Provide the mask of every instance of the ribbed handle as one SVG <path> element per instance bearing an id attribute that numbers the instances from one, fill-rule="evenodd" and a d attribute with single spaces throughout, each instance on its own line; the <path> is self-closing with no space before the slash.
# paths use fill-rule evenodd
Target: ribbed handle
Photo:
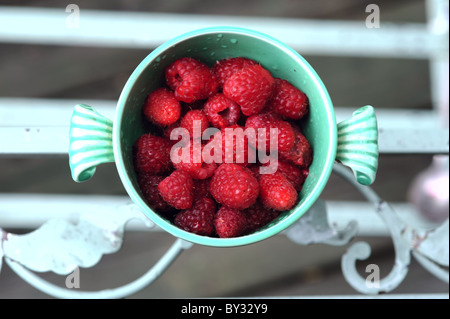
<path id="1" fill-rule="evenodd" d="M 95 172 L 97 165 L 109 162 L 114 162 L 114 158 L 112 138 L 112 132 L 113 122 L 97 112 L 90 106 L 82 104 L 78 104 L 74 108 L 71 119 L 69 135 L 69 161 L 72 177 L 76 182 L 83 182 L 91 178 Z"/>
<path id="2" fill-rule="evenodd" d="M 336 159 L 343 164 L 351 168 L 359 183 L 365 185 L 369 185 L 373 183 L 375 179 L 378 167 L 378 160 L 379 156 L 378 145 L 378 127 L 376 117 L 373 106 L 364 106 L 353 113 L 352 117 L 342 122 L 337 125 L 338 135 L 338 142 Z"/>

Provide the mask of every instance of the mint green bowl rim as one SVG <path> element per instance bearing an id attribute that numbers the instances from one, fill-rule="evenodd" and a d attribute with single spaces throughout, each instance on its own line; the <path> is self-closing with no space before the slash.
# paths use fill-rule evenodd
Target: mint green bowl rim
<path id="1" fill-rule="evenodd" d="M 247 245 L 267 239 L 279 233 L 294 223 L 310 208 L 319 197 L 325 186 L 331 174 L 336 155 L 337 143 L 337 128 L 332 101 L 324 84 L 312 66 L 297 52 L 279 40 L 268 35 L 254 30 L 239 27 L 223 26 L 218 26 L 194 30 L 180 35 L 162 44 L 152 51 L 136 68 L 127 81 L 120 95 L 117 106 L 113 128 L 113 141 L 116 166 L 121 180 L 128 194 L 132 200 L 143 212 L 147 217 L 164 230 L 177 237 L 196 244 L 217 247 L 230 247 Z M 223 33 L 242 34 L 255 37 L 271 43 L 295 59 L 315 82 L 323 101 L 323 107 L 327 108 L 327 118 L 329 125 L 330 141 L 327 153 L 328 160 L 315 186 L 305 199 L 302 204 L 292 209 L 287 217 L 267 229 L 243 236 L 231 238 L 218 238 L 199 235 L 185 231 L 169 222 L 149 207 L 139 195 L 126 172 L 120 146 L 121 118 L 123 114 L 125 104 L 136 80 L 144 69 L 165 50 L 184 40 L 201 35 Z"/>

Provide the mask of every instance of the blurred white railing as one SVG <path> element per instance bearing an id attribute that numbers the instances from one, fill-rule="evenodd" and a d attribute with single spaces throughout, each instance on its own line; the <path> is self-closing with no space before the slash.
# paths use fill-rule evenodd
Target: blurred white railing
<path id="1" fill-rule="evenodd" d="M 430 33 L 428 28 L 425 24 L 410 23 L 399 25 L 393 23 L 383 22 L 381 28 L 367 29 L 365 21 L 311 20 L 303 19 L 267 18 L 186 14 L 174 14 L 81 10 L 79 27 L 70 27 L 69 14 L 65 12 L 65 8 L 30 8 L 0 7 L 0 42 L 47 44 L 133 48 L 153 48 L 184 32 L 206 27 L 226 25 L 249 28 L 272 35 L 303 54 L 416 58 L 427 59 L 446 49 L 445 42 L 440 39 L 443 35 Z"/>
<path id="2" fill-rule="evenodd" d="M 74 105 L 81 103 L 91 105 L 108 118 L 114 119 L 116 101 L 94 100 L 27 99 L 13 98 L 0 98 L 0 155 L 29 155 L 41 153 L 45 154 L 62 155 L 67 154 L 68 146 L 68 133 L 71 113 Z M 449 132 L 442 124 L 440 116 L 437 111 L 394 109 L 377 109 L 377 118 L 379 126 L 379 149 L 381 153 L 392 154 L 422 153 L 427 154 L 449 154 Z M 344 107 L 336 107 L 335 110 L 337 123 L 350 117 L 355 108 Z"/>

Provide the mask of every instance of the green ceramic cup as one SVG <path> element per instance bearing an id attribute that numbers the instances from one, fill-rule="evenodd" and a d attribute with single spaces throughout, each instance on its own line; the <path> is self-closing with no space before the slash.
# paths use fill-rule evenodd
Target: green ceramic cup
<path id="1" fill-rule="evenodd" d="M 75 106 L 71 120 L 69 158 L 73 180 L 80 182 L 86 181 L 94 174 L 96 165 L 108 162 L 115 162 L 122 182 L 131 199 L 136 203 L 145 215 L 164 230 L 179 238 L 198 244 L 219 247 L 227 247 L 251 244 L 271 237 L 285 229 L 301 217 L 316 201 L 327 183 L 334 163 L 338 161 L 352 169 L 356 178 L 361 184 L 368 185 L 374 181 L 378 164 L 377 122 L 372 106 L 365 106 L 355 111 L 352 117 L 343 122 L 336 124 L 333 106 L 327 90 L 318 75 L 306 60 L 295 51 L 280 41 L 267 35 L 251 30 L 232 27 L 216 27 L 197 30 L 179 36 L 163 44 L 150 53 L 138 66 L 132 74 L 123 89 L 117 105 L 114 122 L 97 113 L 92 107 L 81 104 Z M 314 157 L 309 174 L 302 190 L 299 194 L 300 200 L 297 206 L 291 210 L 282 213 L 276 220 L 254 233 L 239 237 L 226 239 L 201 236 L 182 230 L 150 208 L 146 203 L 138 186 L 132 159 L 132 146 L 138 137 L 148 130 L 148 125 L 142 116 L 142 106 L 149 92 L 160 86 L 164 81 L 164 69 L 175 60 L 188 55 L 212 66 L 219 59 L 242 56 L 258 61 L 276 77 L 286 79 L 308 95 L 310 102 L 310 115 L 298 123 L 313 147 Z"/>

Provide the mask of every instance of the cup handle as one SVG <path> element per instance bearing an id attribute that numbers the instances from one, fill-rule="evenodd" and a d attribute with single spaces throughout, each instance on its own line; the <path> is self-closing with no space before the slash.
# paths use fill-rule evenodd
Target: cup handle
<path id="1" fill-rule="evenodd" d="M 115 161 L 114 156 L 112 138 L 112 132 L 113 122 L 96 111 L 90 106 L 83 104 L 79 104 L 74 107 L 70 123 L 69 138 L 69 164 L 73 180 L 77 182 L 83 182 L 88 180 L 94 175 L 97 165 L 104 163 Z"/>
<path id="2" fill-rule="evenodd" d="M 379 151 L 378 148 L 378 128 L 376 116 L 373 107 L 368 105 L 360 108 L 353 113 L 352 117 L 337 124 L 338 138 L 336 160 L 351 168 L 358 182 L 363 185 L 369 185 L 373 183 L 375 179 L 378 166 Z"/>

